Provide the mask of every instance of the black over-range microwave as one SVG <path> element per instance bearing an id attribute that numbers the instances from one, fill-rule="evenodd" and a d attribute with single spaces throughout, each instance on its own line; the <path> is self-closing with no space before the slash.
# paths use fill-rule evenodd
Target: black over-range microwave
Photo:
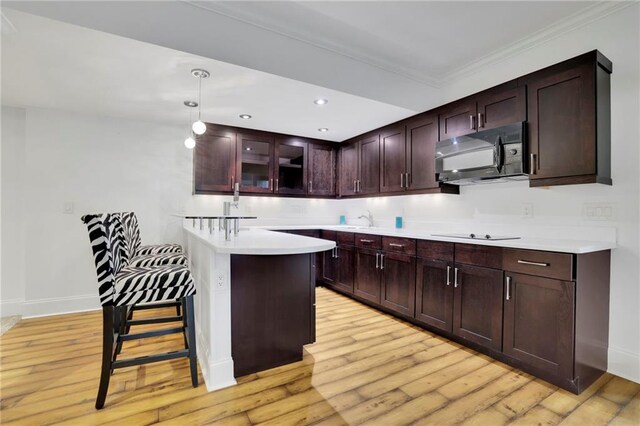
<path id="1" fill-rule="evenodd" d="M 451 184 L 462 185 L 520 180 L 527 180 L 528 176 L 525 171 L 527 164 L 525 122 L 519 122 L 441 141 L 436 144 L 436 171 L 438 181 Z"/>

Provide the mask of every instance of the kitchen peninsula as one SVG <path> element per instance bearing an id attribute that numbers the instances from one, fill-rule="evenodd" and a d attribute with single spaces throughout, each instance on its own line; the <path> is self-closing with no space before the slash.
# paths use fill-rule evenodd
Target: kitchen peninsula
<path id="1" fill-rule="evenodd" d="M 195 306 L 198 359 L 208 390 L 212 391 L 235 384 L 235 377 L 302 360 L 302 346 L 315 341 L 315 253 L 333 249 L 336 244 L 331 241 L 258 229 L 244 229 L 227 242 L 223 232 L 195 227 L 188 221 L 184 223 L 185 246 L 198 293 Z"/>

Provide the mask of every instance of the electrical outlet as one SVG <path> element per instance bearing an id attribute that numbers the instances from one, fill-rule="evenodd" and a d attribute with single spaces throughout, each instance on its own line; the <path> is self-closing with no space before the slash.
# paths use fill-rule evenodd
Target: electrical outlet
<path id="1" fill-rule="evenodd" d="M 218 275 L 216 281 L 216 287 L 218 290 L 222 290 L 225 289 L 225 277 L 222 275 Z"/>
<path id="2" fill-rule="evenodd" d="M 65 202 L 63 206 L 63 213 L 66 214 L 73 214 L 74 210 L 74 206 L 73 202 Z"/>
<path id="3" fill-rule="evenodd" d="M 616 220 L 616 209 L 614 204 L 610 203 L 584 203 L 582 210 L 582 216 L 584 220 L 593 221 L 612 221 Z"/>
<path id="4" fill-rule="evenodd" d="M 533 204 L 531 203 L 523 203 L 522 206 L 522 217 L 527 218 L 532 218 L 533 216 Z"/>

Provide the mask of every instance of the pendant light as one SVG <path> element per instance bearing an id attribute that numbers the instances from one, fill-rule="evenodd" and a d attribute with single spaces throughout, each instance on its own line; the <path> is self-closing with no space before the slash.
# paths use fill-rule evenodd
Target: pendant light
<path id="1" fill-rule="evenodd" d="M 184 105 L 189 108 L 189 124 L 193 123 L 192 122 L 192 109 L 198 106 L 198 102 L 192 101 L 186 100 L 188 101 L 184 101 Z M 184 144 L 187 149 L 192 149 L 195 147 L 196 143 L 195 139 L 194 139 L 192 134 L 190 130 L 188 137 L 185 139 Z"/>
<path id="2" fill-rule="evenodd" d="M 206 127 L 205 123 L 201 119 L 201 87 L 202 79 L 210 76 L 209 72 L 203 69 L 196 69 L 191 70 L 192 75 L 199 79 L 199 86 L 198 109 L 198 120 L 192 124 L 192 128 L 193 132 L 197 135 L 203 135 L 206 131 Z"/>

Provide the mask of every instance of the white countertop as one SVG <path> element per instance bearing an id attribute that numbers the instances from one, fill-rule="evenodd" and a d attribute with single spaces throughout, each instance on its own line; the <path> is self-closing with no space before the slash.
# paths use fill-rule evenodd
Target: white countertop
<path id="1" fill-rule="evenodd" d="M 548 251 L 581 254 L 617 248 L 615 242 L 556 239 L 523 238 L 511 240 L 502 240 L 492 241 L 476 239 L 467 239 L 437 236 L 427 231 L 411 230 L 398 230 L 390 228 L 353 226 L 345 225 L 322 225 L 318 226 L 276 226 L 254 227 L 250 229 L 291 230 L 314 229 L 330 230 L 387 236 L 411 238 L 417 239 L 479 245 Z"/>
<path id="2" fill-rule="evenodd" d="M 312 253 L 330 250 L 336 246 L 335 242 L 316 238 L 307 237 L 255 228 L 242 228 L 237 236 L 232 234 L 230 242 L 224 239 L 224 232 L 216 231 L 210 233 L 207 227 L 202 231 L 197 227 L 193 228 L 190 224 L 184 226 L 185 231 L 189 232 L 210 246 L 218 253 L 252 255 L 282 255 Z"/>

